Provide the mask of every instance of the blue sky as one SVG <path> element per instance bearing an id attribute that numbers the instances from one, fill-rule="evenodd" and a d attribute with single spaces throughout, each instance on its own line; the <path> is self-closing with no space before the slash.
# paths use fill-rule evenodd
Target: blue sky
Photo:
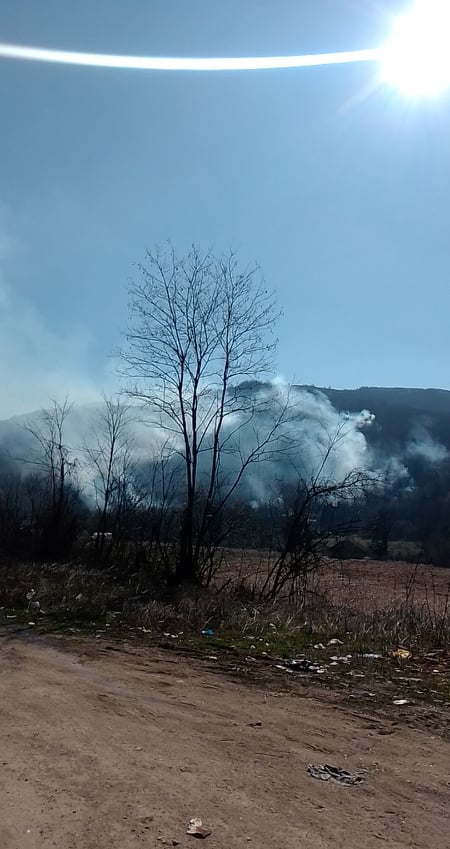
<path id="1" fill-rule="evenodd" d="M 168 238 L 182 251 L 193 241 L 218 250 L 236 247 L 243 262 L 258 260 L 284 311 L 279 330 L 278 372 L 288 380 L 334 386 L 391 385 L 450 387 L 448 329 L 450 246 L 448 231 L 450 168 L 450 97 L 417 103 L 376 84 L 376 67 L 372 64 L 300 70 L 201 75 L 152 73 L 68 67 L 0 60 L 0 378 L 3 386 L 0 415 L 26 411 L 59 394 L 88 399 L 114 384 L 114 354 L 127 321 L 127 285 L 147 248 Z M 70 3 L 59 0 L 19 0 L 1 5 L 1 41 L 71 50 L 156 55 L 253 55 L 348 50 L 379 46 L 388 34 L 391 16 L 408 4 L 355 0 L 116 0 Z"/>

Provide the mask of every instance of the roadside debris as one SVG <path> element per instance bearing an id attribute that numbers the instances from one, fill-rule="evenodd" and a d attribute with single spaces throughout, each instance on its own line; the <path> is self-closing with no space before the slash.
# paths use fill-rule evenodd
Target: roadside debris
<path id="1" fill-rule="evenodd" d="M 396 649 L 396 650 L 392 652 L 392 656 L 398 659 L 405 660 L 405 659 L 409 659 L 411 657 L 411 653 L 408 649 L 402 648 L 401 647 Z"/>
<path id="2" fill-rule="evenodd" d="M 212 833 L 203 826 L 202 819 L 193 817 L 189 822 L 186 834 L 201 839 L 205 839 Z"/>
<path id="3" fill-rule="evenodd" d="M 322 674 L 326 671 L 323 667 L 308 659 L 304 658 L 300 658 L 298 659 L 284 660 L 280 663 L 275 665 L 275 668 L 292 673 L 293 672 Z"/>
<path id="4" fill-rule="evenodd" d="M 26 598 L 28 602 L 28 612 L 38 613 L 42 613 L 40 602 L 37 600 L 35 598 L 36 593 L 34 589 L 32 589 L 26 594 Z"/>
<path id="5" fill-rule="evenodd" d="M 367 653 L 363 653 L 363 658 L 367 659 L 374 660 L 382 659 L 383 655 L 381 653 L 375 652 L 365 652 Z"/>
<path id="6" fill-rule="evenodd" d="M 307 767 L 307 771 L 309 775 L 317 779 L 325 781 L 330 780 L 341 785 L 352 786 L 362 783 L 364 779 L 362 775 L 358 774 L 353 774 L 343 769 L 325 764 L 326 765 L 314 764 L 309 764 Z"/>
<path id="7" fill-rule="evenodd" d="M 339 645 L 343 645 L 343 641 L 342 641 L 337 638 L 331 638 L 327 644 L 328 646 Z"/>
<path id="8" fill-rule="evenodd" d="M 410 703 L 410 700 L 405 698 L 400 698 L 402 699 L 395 699 L 393 702 L 394 705 L 399 706 L 405 705 Z"/>
<path id="9" fill-rule="evenodd" d="M 201 631 L 201 635 L 206 636 L 213 636 L 214 634 L 213 630 L 208 628 L 209 629 L 204 629 Z"/>

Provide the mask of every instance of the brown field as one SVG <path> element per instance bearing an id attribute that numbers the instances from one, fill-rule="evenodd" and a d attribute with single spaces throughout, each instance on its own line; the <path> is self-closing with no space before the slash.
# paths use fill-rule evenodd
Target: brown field
<path id="1" fill-rule="evenodd" d="M 316 581 L 317 590 L 338 606 L 344 605 L 364 613 L 370 613 L 406 604 L 442 611 L 450 606 L 450 570 L 436 568 L 422 564 L 416 565 L 398 561 L 349 560 L 349 561 L 330 561 L 328 565 L 318 573 Z"/>
<path id="2" fill-rule="evenodd" d="M 435 611 L 450 610 L 450 569 L 437 568 L 426 564 L 416 564 L 399 560 L 381 561 L 366 558 L 362 560 L 339 560 L 327 559 L 324 566 L 308 576 L 307 585 L 310 592 L 338 607 L 343 606 L 368 614 L 407 604 Z M 264 580 L 273 556 L 265 551 L 240 551 L 226 550 L 227 575 L 259 584 Z"/>

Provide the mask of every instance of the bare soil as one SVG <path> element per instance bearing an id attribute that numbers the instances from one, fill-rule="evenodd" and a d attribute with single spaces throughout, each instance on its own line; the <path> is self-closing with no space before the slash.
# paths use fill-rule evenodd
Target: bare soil
<path id="1" fill-rule="evenodd" d="M 292 849 L 407 847 L 422 849 L 449 846 L 450 744 L 436 734 L 395 724 L 389 718 L 355 713 L 337 700 L 336 694 L 311 688 L 282 689 L 282 675 L 262 684 L 247 685 L 220 670 L 214 661 L 189 658 L 159 649 L 87 641 L 23 640 L 16 636 L 0 639 L 0 849 L 132 849 L 139 846 L 194 846 L 196 839 L 185 834 L 190 817 L 200 817 L 211 834 L 204 842 L 208 849 L 237 849 L 241 847 Z M 306 774 L 309 763 L 328 763 L 355 772 L 364 771 L 364 783 L 351 788 L 317 780 Z"/>
<path id="2" fill-rule="evenodd" d="M 361 559 L 337 560 L 329 557 L 317 572 L 310 574 L 308 586 L 336 606 L 344 606 L 362 613 L 371 613 L 405 603 L 437 612 L 450 609 L 450 568 L 439 568 L 426 564 L 392 560 L 380 561 L 367 558 Z M 259 585 L 265 580 L 269 568 L 273 561 L 273 555 L 268 551 L 249 550 L 241 551 L 225 549 L 228 568 L 220 572 L 222 580 L 224 575 L 230 578 L 241 578 Z"/>
<path id="3" fill-rule="evenodd" d="M 368 613 L 394 607 L 403 603 L 425 608 L 436 613 L 450 609 L 450 569 L 441 569 L 424 564 L 417 565 L 401 561 L 388 561 L 358 560 L 336 561 L 330 560 L 326 566 L 317 573 L 317 589 L 321 592 L 337 606 L 342 605 L 363 613 Z"/>

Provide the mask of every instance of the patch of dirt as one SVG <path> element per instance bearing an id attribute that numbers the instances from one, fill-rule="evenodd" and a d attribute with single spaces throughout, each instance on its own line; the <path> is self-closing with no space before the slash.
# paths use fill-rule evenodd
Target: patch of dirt
<path id="1" fill-rule="evenodd" d="M 247 845 L 260 849 L 378 848 L 383 843 L 391 849 L 441 847 L 448 842 L 449 820 L 450 745 L 438 736 L 394 724 L 384 718 L 359 715 L 337 703 L 337 695 L 321 693 L 319 700 L 311 689 L 288 693 L 274 682 L 249 687 L 213 671 L 214 663 L 130 645 L 120 648 L 80 641 L 71 651 L 43 641 L 32 643 L 16 638 L 0 643 L 0 849 L 100 849 L 169 846 L 192 847 L 196 840 L 185 833 L 190 818 L 199 816 L 211 834 L 204 842 L 208 849 L 236 849 Z M 366 776 L 363 783 L 352 788 L 312 779 L 307 772 L 309 762 L 334 765 Z"/>

